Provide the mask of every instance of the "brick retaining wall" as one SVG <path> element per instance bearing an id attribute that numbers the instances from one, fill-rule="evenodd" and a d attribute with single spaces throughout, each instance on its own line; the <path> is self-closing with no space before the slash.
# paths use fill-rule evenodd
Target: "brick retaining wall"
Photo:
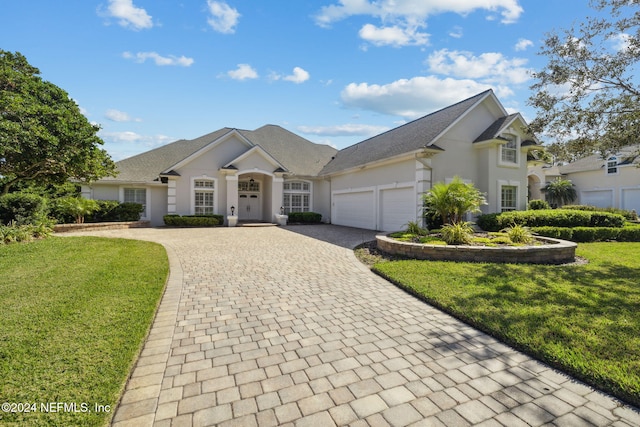
<path id="1" fill-rule="evenodd" d="M 54 226 L 54 232 L 59 233 L 71 232 L 78 231 L 101 230 L 123 229 L 130 228 L 139 228 L 150 227 L 150 221 L 130 221 L 126 222 L 109 222 L 95 223 L 73 224 L 58 224 Z"/>
<path id="2" fill-rule="evenodd" d="M 428 260 L 442 260 L 472 262 L 521 263 L 544 264 L 561 264 L 574 262 L 577 244 L 563 240 L 538 237 L 539 240 L 543 240 L 549 244 L 534 246 L 498 246 L 494 247 L 459 245 L 441 245 L 423 244 L 397 241 L 386 236 L 376 236 L 377 244 L 379 249 L 390 254 L 404 256 L 410 258 Z"/>

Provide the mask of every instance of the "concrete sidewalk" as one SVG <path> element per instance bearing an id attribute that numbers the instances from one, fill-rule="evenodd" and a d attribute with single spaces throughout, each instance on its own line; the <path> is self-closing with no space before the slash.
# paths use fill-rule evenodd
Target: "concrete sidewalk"
<path id="1" fill-rule="evenodd" d="M 93 235 L 126 237 L 160 242 L 168 249 L 171 265 L 171 278 L 152 330 L 113 419 L 113 426 L 197 426 L 214 425 L 261 426 L 404 425 L 445 426 L 640 426 L 640 413 L 512 349 L 403 292 L 360 265 L 349 248 L 374 238 L 374 232 L 325 225 L 321 226 L 197 229 L 134 229 L 87 233 Z"/>

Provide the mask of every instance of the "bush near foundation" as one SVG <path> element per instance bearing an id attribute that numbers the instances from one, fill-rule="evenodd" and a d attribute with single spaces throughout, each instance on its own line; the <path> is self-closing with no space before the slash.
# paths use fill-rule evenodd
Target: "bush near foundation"
<path id="1" fill-rule="evenodd" d="M 608 241 L 633 242 L 640 242 L 640 226 L 634 225 L 635 226 L 615 227 L 552 227 L 548 226 L 540 227 L 534 227 L 530 230 L 538 235 L 581 243 L 591 242 Z"/>
<path id="2" fill-rule="evenodd" d="M 520 225 L 528 227 L 543 227 L 547 226 L 554 227 L 623 227 L 625 221 L 625 217 L 619 214 L 600 211 L 588 211 L 565 209 L 552 209 L 548 210 L 538 210 L 516 211 L 505 212 L 498 214 L 492 214 L 482 215 L 478 218 L 477 223 L 484 231 L 498 231 L 504 228 L 514 225 Z"/>
<path id="3" fill-rule="evenodd" d="M 320 223 L 322 218 L 321 214 L 313 212 L 292 212 L 288 214 L 288 223 Z"/>
<path id="4" fill-rule="evenodd" d="M 187 215 L 183 216 L 177 215 L 165 215 L 163 218 L 165 225 L 179 227 L 213 227 L 223 225 L 224 220 L 222 215 Z"/>

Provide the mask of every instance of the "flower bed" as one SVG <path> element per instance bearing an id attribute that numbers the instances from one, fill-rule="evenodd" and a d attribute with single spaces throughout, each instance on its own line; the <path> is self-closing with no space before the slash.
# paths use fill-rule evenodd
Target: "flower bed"
<path id="1" fill-rule="evenodd" d="M 399 241 L 385 235 L 380 235 L 376 237 L 379 249 L 390 254 L 399 255 L 410 258 L 428 260 L 477 262 L 552 264 L 561 264 L 574 262 L 577 244 L 562 240 L 537 236 L 536 240 L 542 244 L 515 246 L 502 245 L 494 246 L 472 245 L 454 245 L 428 244 Z"/>

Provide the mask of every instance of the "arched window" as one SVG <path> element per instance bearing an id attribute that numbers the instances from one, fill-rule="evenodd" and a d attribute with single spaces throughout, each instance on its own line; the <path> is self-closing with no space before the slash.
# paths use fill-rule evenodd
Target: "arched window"
<path id="1" fill-rule="evenodd" d="M 285 214 L 293 212 L 306 212 L 310 211 L 311 205 L 311 183 L 304 181 L 288 181 L 283 183 L 283 205 Z"/>

